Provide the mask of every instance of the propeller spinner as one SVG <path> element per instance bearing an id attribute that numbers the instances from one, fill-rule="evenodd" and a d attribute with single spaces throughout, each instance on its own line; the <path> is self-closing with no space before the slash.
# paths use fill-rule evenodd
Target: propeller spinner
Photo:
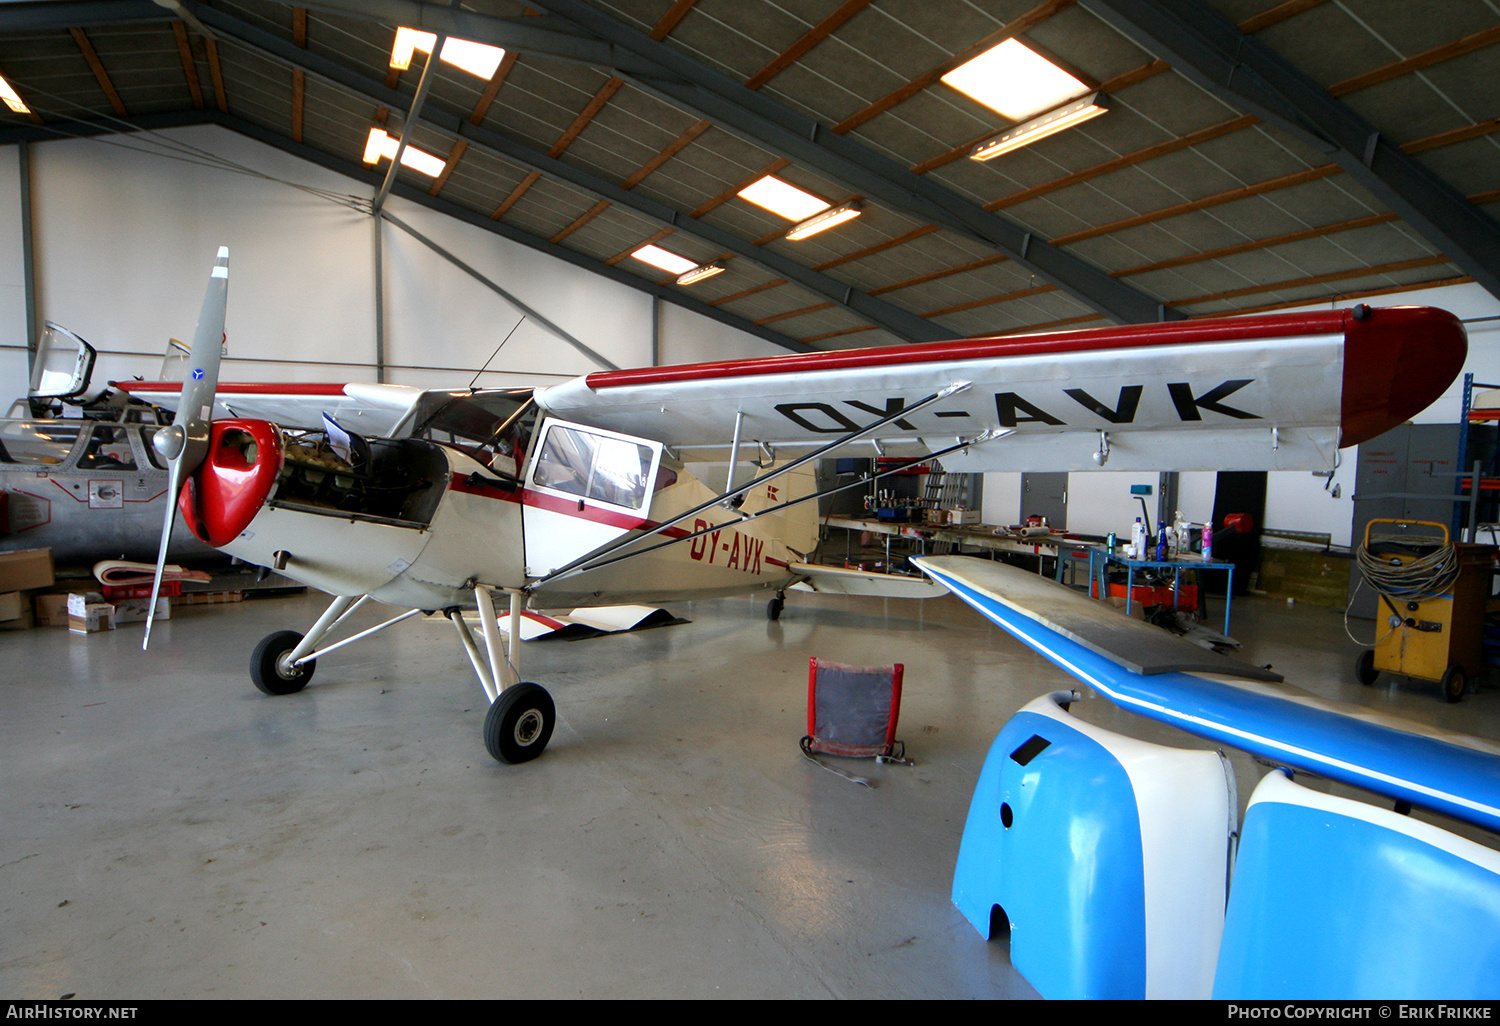
<path id="1" fill-rule="evenodd" d="M 193 338 L 188 377 L 184 382 L 180 402 L 172 423 L 159 429 L 153 438 L 153 447 L 168 463 L 169 477 L 167 506 L 148 612 L 143 649 L 148 647 L 171 534 L 174 526 L 180 492 L 184 482 L 203 462 L 208 452 L 212 413 L 223 343 L 228 279 L 228 247 L 220 247 L 213 266 Z"/>

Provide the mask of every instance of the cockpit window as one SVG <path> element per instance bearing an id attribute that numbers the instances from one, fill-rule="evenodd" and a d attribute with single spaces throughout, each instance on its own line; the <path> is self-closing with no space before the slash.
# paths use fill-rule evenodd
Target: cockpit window
<path id="1" fill-rule="evenodd" d="M 645 500 L 654 457 L 653 449 L 636 441 L 608 436 L 572 427 L 555 424 L 549 429 L 536 462 L 532 480 L 535 485 L 638 510 Z"/>
<path id="2" fill-rule="evenodd" d="M 136 464 L 129 437 L 129 429 L 122 426 L 101 424 L 93 427 L 87 444 L 76 465 L 80 469 L 136 470 Z"/>
<path id="3" fill-rule="evenodd" d="M 519 463 L 524 457 L 537 414 L 529 389 L 481 392 L 438 400 L 432 412 L 428 413 L 413 433 L 414 437 L 457 448 L 490 468 L 513 477 L 519 477 Z"/>
<path id="4" fill-rule="evenodd" d="M 66 423 L 53 421 L 13 420 L 0 423 L 0 462 L 50 466 L 60 464 L 67 460 L 78 440 L 83 425 L 77 420 Z"/>

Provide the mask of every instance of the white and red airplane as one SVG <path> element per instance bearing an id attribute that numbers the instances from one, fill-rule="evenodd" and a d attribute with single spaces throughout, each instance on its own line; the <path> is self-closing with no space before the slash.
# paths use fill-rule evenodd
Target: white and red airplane
<path id="1" fill-rule="evenodd" d="M 251 677 L 266 694 L 296 693 L 309 682 L 318 656 L 420 613 L 442 611 L 451 620 L 491 703 L 484 729 L 486 747 L 499 761 L 520 762 L 539 756 L 552 734 L 555 707 L 543 687 L 519 681 L 518 644 L 501 644 L 494 594 L 507 595 L 513 640 L 523 610 L 771 592 L 770 616 L 794 583 L 853 594 L 941 594 L 928 582 L 811 565 L 806 559 L 818 540 L 812 461 L 836 453 L 941 461 L 946 470 L 1226 470 L 1330 469 L 1338 449 L 1372 438 L 1430 405 L 1454 379 L 1466 359 L 1466 331 L 1451 313 L 1426 307 L 1369 308 L 1079 330 L 597 373 L 538 390 L 427 391 L 392 385 L 305 386 L 217 385 L 228 273 L 227 249 L 219 250 L 195 336 L 190 377 L 181 387 L 139 382 L 123 386 L 133 395 L 175 407 L 175 419 L 153 442 L 170 464 L 175 506 L 194 533 L 208 544 L 334 595 L 331 605 L 306 635 L 284 630 L 264 638 L 252 654 Z M 406 610 L 377 627 L 325 646 L 334 626 L 369 599 Z M 728 464 L 725 483 L 714 488 L 688 470 L 689 461 Z M 479 611 L 484 652 L 459 613 Z M 269 411 L 289 427 L 243 415 Z"/>

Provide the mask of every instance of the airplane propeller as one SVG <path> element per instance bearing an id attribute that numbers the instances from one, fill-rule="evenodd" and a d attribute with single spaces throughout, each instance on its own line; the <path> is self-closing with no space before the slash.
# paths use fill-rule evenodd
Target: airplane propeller
<path id="1" fill-rule="evenodd" d="M 183 384 L 181 399 L 171 424 L 160 428 L 153 437 L 152 445 L 167 462 L 169 471 L 168 500 L 148 611 L 143 650 L 148 646 L 170 540 L 183 484 L 203 462 L 208 452 L 213 405 L 225 332 L 228 268 L 228 247 L 219 247 L 194 333 L 187 377 Z"/>

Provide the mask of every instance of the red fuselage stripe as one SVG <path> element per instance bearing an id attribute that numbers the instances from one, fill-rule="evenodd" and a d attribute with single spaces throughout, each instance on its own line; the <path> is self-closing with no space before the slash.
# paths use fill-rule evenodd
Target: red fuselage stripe
<path id="1" fill-rule="evenodd" d="M 661 528 L 658 522 L 599 508 L 577 500 L 530 490 L 510 491 L 480 482 L 471 482 L 469 476 L 454 472 L 450 476 L 450 490 L 508 502 L 517 502 L 534 508 L 627 530 L 656 531 L 665 537 L 677 539 L 686 537 L 690 532 L 680 527 Z"/>

